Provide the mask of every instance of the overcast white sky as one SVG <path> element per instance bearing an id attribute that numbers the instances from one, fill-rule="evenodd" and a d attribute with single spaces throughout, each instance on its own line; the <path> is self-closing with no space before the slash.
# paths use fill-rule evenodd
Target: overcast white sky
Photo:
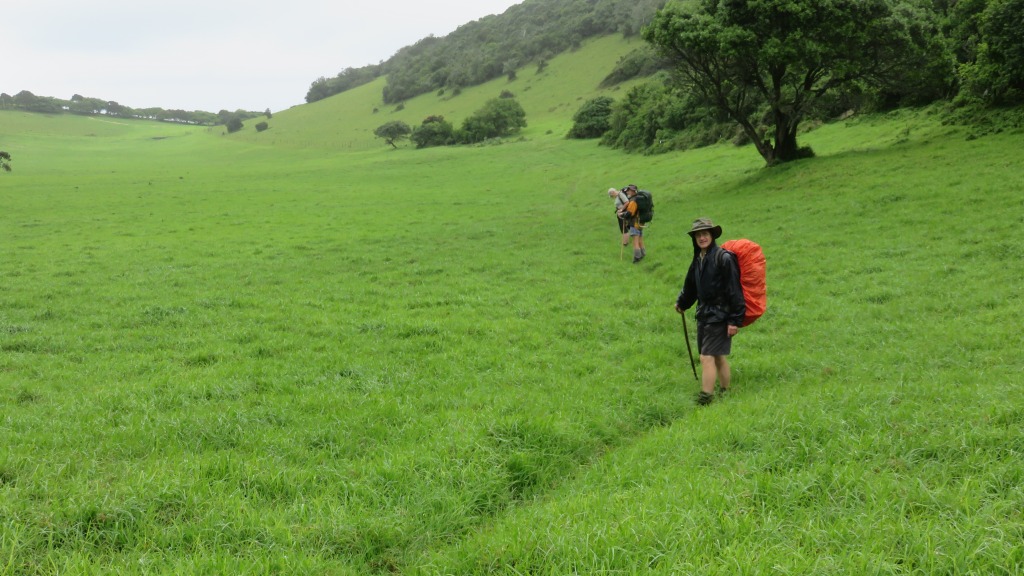
<path id="1" fill-rule="evenodd" d="M 459 26 L 490 14 L 499 14 L 523 0 L 289 0 L 270 2 L 235 0 L 115 0 L 92 2 L 80 0 L 13 0 L 0 7 L 0 90 L 12 96 L 25 89 L 36 95 L 70 99 L 74 94 L 114 101 L 133 108 L 157 108 L 213 111 L 228 110 L 279 111 L 302 103 L 310 84 L 321 76 L 331 77 L 348 67 L 360 67 L 390 58 L 397 50 L 431 34 L 444 37 Z"/>

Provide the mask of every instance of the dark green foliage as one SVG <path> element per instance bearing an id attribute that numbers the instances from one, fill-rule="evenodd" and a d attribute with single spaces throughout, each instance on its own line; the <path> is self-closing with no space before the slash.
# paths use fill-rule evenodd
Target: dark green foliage
<path id="1" fill-rule="evenodd" d="M 410 136 L 412 129 L 408 124 L 402 121 L 392 121 L 378 127 L 374 131 L 375 136 L 383 139 L 394 148 L 397 148 L 396 142 Z"/>
<path id="2" fill-rule="evenodd" d="M 775 0 L 755 3 L 700 0 L 692 5 L 672 4 L 658 13 L 651 26 L 644 29 L 644 38 L 674 62 L 680 85 L 732 118 L 748 136 L 768 165 L 792 160 L 806 154 L 797 144 L 798 128 L 812 110 L 818 97 L 857 82 L 873 85 L 891 85 L 920 67 L 927 48 L 924 31 L 919 31 L 896 8 L 898 0 Z M 767 129 L 762 128 L 761 105 L 768 106 Z"/>
<path id="3" fill-rule="evenodd" d="M 967 60 L 960 65 L 959 70 L 964 91 L 964 100 L 972 100 L 992 105 L 1010 105 L 1024 102 L 1024 10 L 1024 0 L 989 0 L 981 11 L 973 14 L 966 20 L 974 24 L 974 28 L 966 28 L 974 35 L 964 39 L 973 49 L 968 57 L 973 56 L 974 60 Z M 979 3 L 970 3 L 967 8 L 979 9 Z M 977 43 L 969 42 L 976 37 Z"/>
<path id="4" fill-rule="evenodd" d="M 647 150 L 654 144 L 660 130 L 667 127 L 666 110 L 672 106 L 673 100 L 669 90 L 664 86 L 653 82 L 633 87 L 614 108 L 609 121 L 609 130 L 605 132 L 601 143 L 634 152 Z"/>
<path id="5" fill-rule="evenodd" d="M 268 123 L 264 121 L 262 121 L 254 125 L 257 132 L 261 132 L 267 130 L 269 127 Z"/>
<path id="6" fill-rule="evenodd" d="M 98 98 L 88 98 L 75 93 L 72 97 L 67 107 L 68 111 L 74 114 L 91 115 L 98 114 L 107 107 L 107 102 Z"/>
<path id="7" fill-rule="evenodd" d="M 586 101 L 575 114 L 573 118 L 574 123 L 566 138 L 584 139 L 601 137 L 610 127 L 610 119 L 614 102 L 613 98 L 602 96 Z"/>
<path id="8" fill-rule="evenodd" d="M 12 169 L 10 165 L 11 156 L 8 152 L 4 151 L 0 151 L 0 169 L 6 172 L 10 172 Z"/>
<path id="9" fill-rule="evenodd" d="M 487 101 L 483 107 L 464 120 L 460 133 L 460 140 L 465 143 L 474 143 L 481 142 L 490 138 L 497 138 L 512 135 L 527 125 L 525 111 L 515 98 L 505 98 L 499 97 Z"/>
<path id="10" fill-rule="evenodd" d="M 410 138 L 417 148 L 423 148 L 437 146 L 445 146 L 455 143 L 455 131 L 453 125 L 441 116 L 428 116 L 412 133 Z"/>
<path id="11" fill-rule="evenodd" d="M 892 19 L 898 30 L 897 43 L 889 47 L 890 53 L 886 55 L 887 62 L 881 62 L 881 68 L 874 70 L 867 66 L 863 76 L 819 95 L 809 103 L 809 117 L 814 115 L 813 108 L 833 96 L 854 101 L 860 110 L 891 110 L 899 107 L 923 105 L 952 97 L 956 84 L 954 58 L 949 40 L 941 33 L 941 18 L 931 4 L 914 0 L 891 0 Z"/>
<path id="12" fill-rule="evenodd" d="M 601 144 L 631 152 L 652 153 L 706 146 L 722 140 L 728 134 L 729 126 L 727 119 L 715 110 L 702 105 L 691 93 L 673 89 L 663 82 L 650 82 L 635 87 L 613 106 L 608 129 L 602 137 Z"/>
<path id="13" fill-rule="evenodd" d="M 59 113 L 63 111 L 60 101 L 53 98 L 37 96 L 27 90 L 23 90 L 13 97 L 13 107 L 30 112 L 49 113 Z"/>
<path id="14" fill-rule="evenodd" d="M 537 0 L 511 6 L 504 14 L 487 17 L 465 24 L 444 38 L 430 36 L 400 50 L 390 59 L 372 70 L 349 70 L 346 75 L 387 76 L 387 84 L 383 90 L 384 103 L 393 103 L 443 88 L 455 89 L 479 84 L 503 75 L 514 81 L 518 67 L 535 61 L 541 71 L 552 56 L 576 47 L 585 39 L 604 34 L 619 33 L 629 36 L 637 34 L 658 8 L 665 4 L 665 0 Z M 323 78 L 313 83 L 306 101 L 312 101 L 347 89 L 344 82 Z"/>
<path id="15" fill-rule="evenodd" d="M 243 126 L 243 122 L 261 115 L 255 112 L 247 112 L 243 110 L 237 110 L 233 112 L 222 110 L 216 114 L 217 123 L 225 125 L 230 133 L 240 130 Z"/>
<path id="16" fill-rule="evenodd" d="M 188 124 L 207 125 L 223 124 L 227 118 L 210 112 L 155 108 L 136 109 L 111 101 L 74 94 L 70 100 L 35 95 L 28 91 L 22 91 L 12 97 L 6 94 L 0 94 L 0 109 L 19 110 L 30 112 L 55 114 L 66 113 L 95 116 L 104 116 L 153 120 Z M 243 119 L 255 117 L 258 113 L 239 110 L 234 113 Z M 226 114 L 232 114 L 222 110 Z"/>
<path id="17" fill-rule="evenodd" d="M 672 66 L 671 62 L 658 54 L 654 48 L 648 45 L 634 50 L 620 59 L 612 71 L 601 81 L 600 86 L 604 88 L 613 86 L 632 79 L 650 76 L 662 70 L 670 70 Z"/>
<path id="18" fill-rule="evenodd" d="M 358 69 L 350 67 L 345 69 L 336 76 L 332 78 L 321 77 L 312 83 L 305 98 L 308 104 L 362 85 L 372 81 L 382 74 L 382 65 L 369 65 Z"/>
<path id="19" fill-rule="evenodd" d="M 518 60 L 511 60 L 504 63 L 503 68 L 503 72 L 506 76 L 509 82 L 515 81 L 517 78 L 517 69 L 519 65 Z"/>

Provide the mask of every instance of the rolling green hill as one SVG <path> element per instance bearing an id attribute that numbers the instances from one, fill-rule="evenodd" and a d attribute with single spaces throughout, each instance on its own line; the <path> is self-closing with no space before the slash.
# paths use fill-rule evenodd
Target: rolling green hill
<path id="1" fill-rule="evenodd" d="M 0 149 L 12 152 L 14 171 L 0 178 L 0 574 L 1024 574 L 1024 371 L 1021 299 L 1024 294 L 1024 133 L 1010 130 L 982 136 L 927 109 L 848 119 L 801 135 L 819 156 L 768 170 L 753 150 L 724 145 L 652 157 L 632 156 L 563 137 L 573 113 L 628 44 L 609 37 L 553 60 L 545 72 L 465 90 L 457 97 L 422 95 L 398 111 L 380 106 L 372 85 L 274 115 L 263 133 L 130 121 L 0 112 Z M 672 306 L 692 252 L 685 231 L 696 216 L 711 216 L 730 238 L 755 238 L 768 253 L 769 309 L 733 346 L 734 392 L 705 408 L 697 408 L 681 323 Z M 371 134 L 383 121 L 442 114 L 457 122 L 504 88 L 514 91 L 529 115 L 524 137 L 501 145 L 392 150 Z M 632 182 L 653 191 L 657 210 L 644 262 L 623 261 L 606 188 Z"/>
<path id="2" fill-rule="evenodd" d="M 633 83 L 627 83 L 612 89 L 598 89 L 601 79 L 610 72 L 618 59 L 637 47 L 641 40 L 609 36 L 586 42 L 583 48 L 554 57 L 540 74 L 535 66 L 523 68 L 514 82 L 503 78 L 479 86 L 464 88 L 458 96 L 449 93 L 424 95 L 408 100 L 399 111 L 395 105 L 384 105 L 380 97 L 385 78 L 312 104 L 300 106 L 276 114 L 268 122 L 270 129 L 258 134 L 251 125 L 231 138 L 281 147 L 336 147 L 341 150 L 364 150 L 385 146 L 384 142 L 372 135 L 375 128 L 389 121 L 400 120 L 417 127 L 426 116 L 441 115 L 456 125 L 504 90 L 512 92 L 526 111 L 528 125 L 522 134 L 526 139 L 563 138 L 572 124 L 572 116 L 585 101 L 600 95 L 612 95 L 627 90 Z"/>

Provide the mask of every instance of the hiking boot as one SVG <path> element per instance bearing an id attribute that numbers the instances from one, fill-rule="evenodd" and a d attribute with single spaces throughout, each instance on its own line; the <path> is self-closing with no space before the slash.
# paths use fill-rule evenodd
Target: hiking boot
<path id="1" fill-rule="evenodd" d="M 641 261 L 644 257 L 644 256 L 640 255 L 642 256 L 636 257 L 635 256 L 632 262 L 634 264 L 635 264 Z"/>
<path id="2" fill-rule="evenodd" d="M 730 392 L 731 388 L 729 387 L 720 387 L 717 391 L 718 396 L 726 396 Z"/>
<path id="3" fill-rule="evenodd" d="M 698 395 L 696 399 L 696 403 L 702 406 L 710 404 L 714 398 L 713 394 L 701 391 Z"/>

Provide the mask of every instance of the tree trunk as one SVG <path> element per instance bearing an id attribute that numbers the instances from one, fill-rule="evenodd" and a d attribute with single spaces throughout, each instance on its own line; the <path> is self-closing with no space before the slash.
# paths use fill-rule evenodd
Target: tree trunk
<path id="1" fill-rule="evenodd" d="M 772 166 L 776 163 L 775 158 L 775 151 L 769 139 L 764 139 L 764 140 L 756 143 L 757 149 L 764 159 L 768 167 Z"/>
<path id="2" fill-rule="evenodd" d="M 765 160 L 767 165 L 770 166 L 774 164 L 773 160 L 775 153 L 772 147 L 770 140 L 766 139 L 762 140 L 761 136 L 750 122 L 742 118 L 733 116 L 740 125 L 747 136 L 754 144 L 757 150 Z"/>
<path id="3" fill-rule="evenodd" d="M 788 114 L 782 111 L 776 110 L 775 115 L 775 139 L 772 151 L 771 158 L 765 157 L 769 166 L 794 160 L 798 158 L 799 147 L 797 141 L 797 129 L 798 121 L 793 118 Z"/>

